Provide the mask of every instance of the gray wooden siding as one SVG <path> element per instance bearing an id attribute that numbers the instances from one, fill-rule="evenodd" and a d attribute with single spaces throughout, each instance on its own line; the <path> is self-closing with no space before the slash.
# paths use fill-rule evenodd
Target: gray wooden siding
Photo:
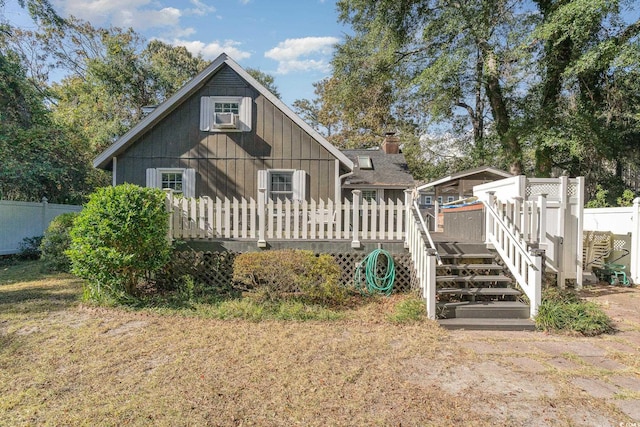
<path id="1" fill-rule="evenodd" d="M 145 186 L 145 172 L 147 168 L 175 167 L 194 168 L 196 172 L 196 196 L 249 198 L 257 196 L 257 171 L 263 169 L 301 169 L 307 171 L 307 199 L 334 199 L 335 159 L 329 152 L 269 101 L 252 88 L 231 69 L 225 66 L 208 81 L 201 89 L 179 106 L 161 122 L 135 142 L 124 154 L 118 157 L 116 183 L 129 182 Z M 199 131 L 200 101 L 201 96 L 248 96 L 253 98 L 252 132 L 209 133 Z"/>

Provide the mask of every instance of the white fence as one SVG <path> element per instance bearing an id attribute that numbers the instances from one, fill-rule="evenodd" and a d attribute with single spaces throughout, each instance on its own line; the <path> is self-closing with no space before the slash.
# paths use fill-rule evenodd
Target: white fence
<path id="1" fill-rule="evenodd" d="M 26 238 L 42 235 L 48 226 L 52 219 L 61 214 L 69 212 L 78 212 L 82 210 L 82 206 L 55 204 L 49 204 L 44 197 L 42 203 L 13 201 L 0 201 L 0 255 L 14 254 L 18 253 L 20 243 Z"/>
<path id="2" fill-rule="evenodd" d="M 640 198 L 636 198 L 632 207 L 600 208 L 584 209 L 584 230 L 610 232 L 617 235 L 631 235 L 630 268 L 630 278 L 635 284 L 640 283 Z"/>
<path id="3" fill-rule="evenodd" d="M 256 239 L 259 246 L 265 245 L 267 240 L 351 240 L 352 246 L 358 247 L 361 240 L 378 241 L 403 241 L 406 225 L 405 204 L 400 201 L 374 202 L 361 201 L 359 191 L 354 194 L 353 201 L 346 200 L 336 203 L 332 201 L 318 201 L 302 202 L 282 201 L 261 203 L 253 199 L 212 199 L 204 197 L 198 199 L 173 197 L 171 193 L 167 193 L 167 207 L 171 214 L 170 232 L 173 239 Z"/>
<path id="4" fill-rule="evenodd" d="M 578 287 L 582 285 L 583 266 L 582 261 L 583 210 L 584 200 L 584 179 L 580 177 L 571 179 L 567 177 L 553 178 L 527 178 L 523 175 L 481 185 L 474 187 L 474 194 L 484 201 L 488 202 L 491 194 L 501 202 L 522 203 L 534 201 L 544 204 L 543 212 L 537 222 L 544 225 L 539 233 L 539 248 L 545 250 L 545 263 L 548 268 L 557 273 L 559 286 L 564 287 L 566 279 L 575 279 Z"/>

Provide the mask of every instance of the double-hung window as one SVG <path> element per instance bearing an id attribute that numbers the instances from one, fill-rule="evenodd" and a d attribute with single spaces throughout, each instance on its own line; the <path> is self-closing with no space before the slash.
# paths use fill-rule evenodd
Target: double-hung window
<path id="1" fill-rule="evenodd" d="M 174 195 L 189 197 L 195 197 L 195 188 L 196 174 L 194 169 L 188 168 L 150 168 L 146 170 L 146 186 L 151 188 L 170 189 Z"/>
<path id="2" fill-rule="evenodd" d="M 280 201 L 293 200 L 293 177 L 294 171 L 272 171 L 269 175 L 269 191 L 270 197 L 273 201 L 282 200 Z"/>
<path id="3" fill-rule="evenodd" d="M 258 170 L 258 199 L 264 202 L 271 201 L 277 202 L 278 201 L 286 202 L 287 200 L 295 202 L 301 202 L 306 200 L 306 194 L 307 176 L 305 170 L 277 169 Z"/>

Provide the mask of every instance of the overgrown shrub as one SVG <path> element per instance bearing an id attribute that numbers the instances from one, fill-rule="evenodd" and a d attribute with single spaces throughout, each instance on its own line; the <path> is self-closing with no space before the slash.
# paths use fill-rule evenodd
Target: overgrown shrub
<path id="1" fill-rule="evenodd" d="M 53 219 L 46 230 L 40 246 L 44 268 L 53 271 L 69 271 L 71 263 L 66 251 L 70 248 L 71 240 L 70 232 L 73 226 L 74 220 L 79 214 L 72 212 L 62 214 Z"/>
<path id="2" fill-rule="evenodd" d="M 536 317 L 536 325 L 539 329 L 547 331 L 562 331 L 577 332 L 586 336 L 592 336 L 612 332 L 613 328 L 610 319 L 597 304 L 581 299 L 576 293 L 566 290 L 561 290 L 557 288 L 550 288 L 544 291 L 541 304 Z"/>
<path id="3" fill-rule="evenodd" d="M 293 297 L 300 298 L 315 302 L 330 303 L 338 303 L 343 301 L 346 296 L 346 290 L 338 284 L 342 269 L 331 256 L 325 254 L 317 256 L 310 251 L 296 250 L 278 250 L 272 251 L 244 253 L 235 257 L 233 279 L 246 290 L 251 291 L 263 300 L 272 301 Z"/>
<path id="4" fill-rule="evenodd" d="M 165 208 L 165 195 L 161 190 L 141 187 L 129 184 L 119 186 L 102 188 L 92 194 L 84 209 L 78 216 L 71 231 L 71 246 L 67 253 L 71 261 L 73 273 L 87 280 L 85 291 L 85 298 L 100 300 L 106 297 L 117 299 L 124 298 L 135 294 L 137 286 L 150 272 L 160 268 L 169 260 L 170 245 L 167 239 L 168 227 L 168 214 Z"/>
<path id="5" fill-rule="evenodd" d="M 41 236 L 25 237 L 18 245 L 18 253 L 17 255 L 19 259 L 30 260 L 34 260 L 39 259 L 41 255 L 40 246 L 43 237 Z"/>

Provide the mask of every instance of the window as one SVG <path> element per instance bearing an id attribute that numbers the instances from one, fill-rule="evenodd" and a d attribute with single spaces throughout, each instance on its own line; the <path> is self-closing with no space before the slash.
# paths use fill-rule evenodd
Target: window
<path id="1" fill-rule="evenodd" d="M 437 198 L 437 202 L 440 204 L 444 203 L 443 202 L 443 198 L 442 196 L 438 196 Z"/>
<path id="2" fill-rule="evenodd" d="M 206 96 L 201 98 L 200 125 L 200 130 L 208 132 L 246 132 L 251 130 L 251 118 L 253 102 L 252 97 L 232 96 Z"/>
<path id="3" fill-rule="evenodd" d="M 432 205 L 433 202 L 432 197 L 433 196 L 423 196 L 423 205 Z"/>
<path id="4" fill-rule="evenodd" d="M 362 200 L 365 200 L 370 203 L 374 201 L 378 202 L 377 194 L 378 196 L 378 194 L 377 190 L 362 190 L 361 192 Z"/>
<path id="5" fill-rule="evenodd" d="M 175 195 L 181 195 L 185 197 L 195 197 L 195 190 L 196 176 L 195 169 L 189 168 L 148 168 L 146 171 L 146 186 L 151 188 L 172 189 Z"/>
<path id="6" fill-rule="evenodd" d="M 271 199 L 275 201 L 279 200 L 283 201 L 289 200 L 293 200 L 293 171 L 272 171 L 269 175 L 269 192 Z"/>
<path id="7" fill-rule="evenodd" d="M 361 170 L 369 170 L 373 169 L 372 159 L 368 156 L 362 155 L 364 156 L 357 156 L 358 161 L 358 165 Z"/>
<path id="8" fill-rule="evenodd" d="M 183 190 L 183 172 L 163 172 L 160 174 L 161 178 L 161 182 L 160 189 L 172 189 L 175 193 L 182 194 Z"/>
<path id="9" fill-rule="evenodd" d="M 287 200 L 298 202 L 306 200 L 306 194 L 307 176 L 304 170 L 274 170 L 258 170 L 258 200 L 265 203 L 270 200 L 275 201 L 280 200 L 284 202 Z"/>
<path id="10" fill-rule="evenodd" d="M 239 114 L 239 103 L 237 102 L 214 102 L 214 112 L 217 113 L 228 113 Z"/>
<path id="11" fill-rule="evenodd" d="M 448 196 L 447 198 L 447 202 L 449 203 L 454 201 L 455 200 L 455 196 Z"/>

